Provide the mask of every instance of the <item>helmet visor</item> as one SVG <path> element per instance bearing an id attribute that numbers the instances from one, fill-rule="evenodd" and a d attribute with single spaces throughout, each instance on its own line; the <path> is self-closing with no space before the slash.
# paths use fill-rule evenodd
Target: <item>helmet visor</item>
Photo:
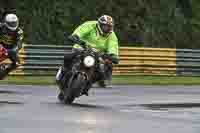
<path id="1" fill-rule="evenodd" d="M 6 22 L 9 27 L 12 28 L 17 28 L 18 24 L 19 23 L 14 21 L 12 22 Z"/>
<path id="2" fill-rule="evenodd" d="M 113 31 L 113 25 L 103 24 L 100 25 L 102 31 L 104 32 L 102 33 L 107 33 L 105 34 L 110 33 Z"/>

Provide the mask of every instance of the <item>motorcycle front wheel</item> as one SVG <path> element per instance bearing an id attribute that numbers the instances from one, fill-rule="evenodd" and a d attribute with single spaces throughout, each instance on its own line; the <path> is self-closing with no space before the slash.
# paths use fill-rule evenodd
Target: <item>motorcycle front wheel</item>
<path id="1" fill-rule="evenodd" d="M 79 74 L 76 76 L 71 77 L 71 79 L 69 81 L 68 86 L 65 90 L 65 95 L 64 100 L 65 104 L 70 104 L 74 101 L 76 97 L 80 96 L 81 90 L 82 86 L 83 88 L 83 84 L 85 80 L 85 79 L 84 75 L 80 74 Z"/>

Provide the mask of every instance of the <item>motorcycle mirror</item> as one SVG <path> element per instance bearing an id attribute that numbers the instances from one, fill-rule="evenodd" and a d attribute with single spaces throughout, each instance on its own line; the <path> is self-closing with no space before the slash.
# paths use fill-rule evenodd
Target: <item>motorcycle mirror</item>
<path id="1" fill-rule="evenodd" d="M 68 39 L 69 34 L 66 32 L 64 32 L 63 36 L 64 34 L 64 44 L 67 45 L 71 45 L 72 44 Z"/>
<path id="2" fill-rule="evenodd" d="M 66 32 L 64 32 L 64 37 L 68 37 L 70 35 Z"/>

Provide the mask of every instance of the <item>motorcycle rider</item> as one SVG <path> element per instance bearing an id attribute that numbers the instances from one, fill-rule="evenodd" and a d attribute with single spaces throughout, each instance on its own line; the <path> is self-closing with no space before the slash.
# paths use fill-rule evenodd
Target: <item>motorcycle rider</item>
<path id="1" fill-rule="evenodd" d="M 23 32 L 24 31 L 20 28 L 19 27 L 19 20 L 16 14 L 11 13 L 7 13 L 4 18 L 2 23 L 0 23 L 0 44 L 6 49 L 8 53 L 8 57 L 11 61 L 12 63 L 8 65 L 8 67 L 1 68 L 0 73 L 0 79 L 1 79 L 5 78 L 8 74 L 10 72 L 16 68 L 20 63 L 18 55 L 18 51 L 22 48 Z"/>
<path id="2" fill-rule="evenodd" d="M 88 45 L 89 45 L 97 50 L 98 52 L 112 55 L 112 60 L 108 59 L 104 59 L 105 64 L 109 64 L 105 68 L 105 73 L 102 77 L 99 83 L 102 87 L 106 87 L 105 80 L 110 82 L 111 84 L 112 70 L 112 63 L 117 64 L 118 64 L 119 59 L 118 58 L 118 39 L 114 31 L 114 22 L 112 17 L 108 15 L 104 15 L 100 17 L 99 17 L 97 21 L 88 21 L 79 26 L 78 27 L 69 38 L 71 39 L 69 40 L 83 40 Z M 80 53 L 78 52 L 84 49 L 78 44 L 75 44 L 73 47 L 72 53 L 69 53 L 64 56 L 64 66 L 60 67 L 56 76 L 56 80 L 59 87 L 60 89 L 62 86 L 61 81 L 64 73 L 70 70 L 72 60 Z"/>

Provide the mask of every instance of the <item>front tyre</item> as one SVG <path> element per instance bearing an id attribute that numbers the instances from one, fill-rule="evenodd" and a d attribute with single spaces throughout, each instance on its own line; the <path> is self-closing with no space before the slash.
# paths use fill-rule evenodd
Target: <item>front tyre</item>
<path id="1" fill-rule="evenodd" d="M 65 89 L 66 91 L 65 93 L 66 95 L 64 100 L 66 104 L 71 104 L 74 100 L 75 98 L 80 96 L 81 94 L 82 87 L 84 87 L 85 79 L 84 75 L 80 74 L 79 74 L 73 78 L 70 79 L 69 84 L 67 89 Z"/>
<path id="2" fill-rule="evenodd" d="M 72 104 L 72 103 L 75 99 L 75 97 L 73 96 L 67 96 L 66 98 L 65 96 L 64 103 L 67 104 Z"/>

